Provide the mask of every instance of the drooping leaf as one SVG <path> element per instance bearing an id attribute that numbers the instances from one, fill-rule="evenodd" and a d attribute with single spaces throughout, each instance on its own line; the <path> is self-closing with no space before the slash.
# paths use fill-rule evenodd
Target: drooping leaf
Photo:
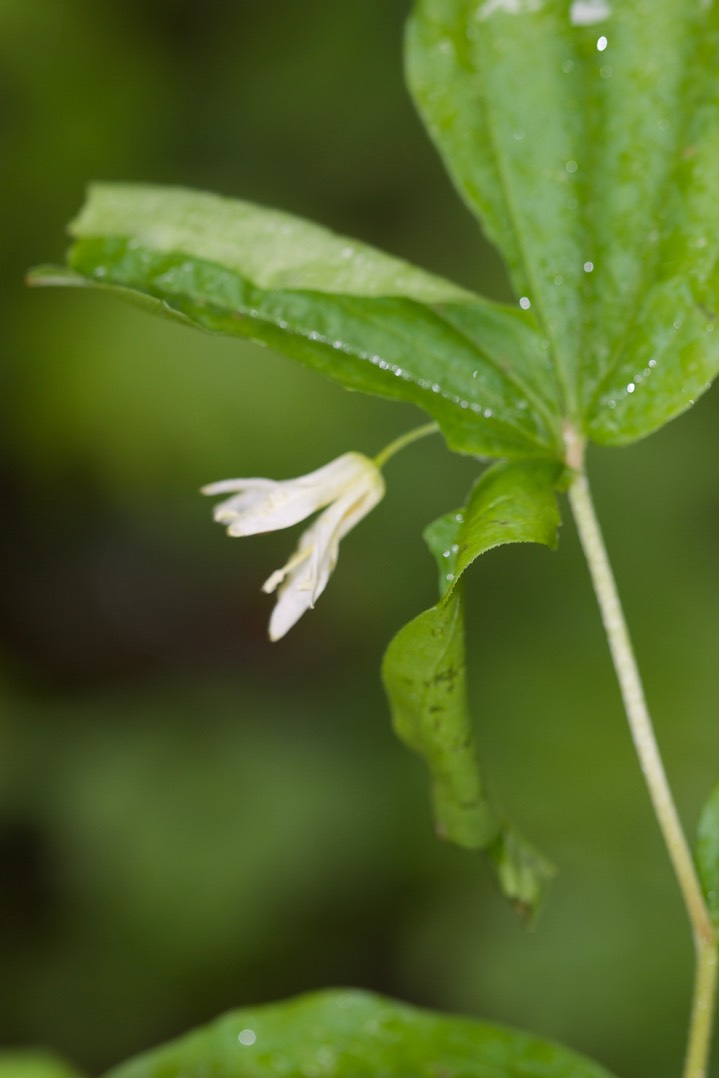
<path id="1" fill-rule="evenodd" d="M 716 930 L 719 934 L 719 782 L 712 790 L 700 817 L 698 832 L 696 856 L 700 878 L 708 906 Z"/>
<path id="2" fill-rule="evenodd" d="M 274 1078 L 279 1075 L 289 1078 L 414 1078 L 559 1078 L 612 1078 L 605 1069 L 570 1050 L 523 1033 L 470 1020 L 438 1015 L 360 991 L 338 990 L 304 996 L 284 1002 L 229 1013 L 209 1025 L 112 1070 L 106 1078 Z"/>
<path id="3" fill-rule="evenodd" d="M 534 542 L 554 547 L 560 518 L 554 491 L 561 480 L 561 468 L 544 462 L 521 462 L 496 465 L 484 473 L 475 486 L 465 509 L 441 517 L 424 535 L 440 569 L 440 601 L 401 629 L 389 645 L 383 664 L 383 676 L 397 735 L 424 759 L 430 771 L 436 827 L 440 836 L 466 848 L 489 850 L 503 891 L 524 912 L 534 912 L 540 900 L 544 884 L 551 874 L 551 866 L 493 809 L 482 782 L 467 694 L 461 576 L 481 553 L 504 543 Z"/>
<path id="4" fill-rule="evenodd" d="M 102 184 L 91 189 L 87 205 L 71 227 L 75 242 L 69 254 L 69 270 L 42 266 L 31 275 L 31 283 L 98 286 L 209 331 L 247 338 L 271 347 L 353 389 L 412 402 L 436 419 L 452 449 L 491 456 L 560 458 L 562 452 L 559 394 L 531 313 L 491 303 L 414 267 L 303 221 L 242 202 L 180 189 Z"/>
<path id="5" fill-rule="evenodd" d="M 462 595 L 458 588 L 447 601 L 424 612 L 399 631 L 390 644 L 384 660 L 383 675 L 392 710 L 394 729 L 401 740 L 425 759 L 430 770 L 436 830 L 439 836 L 468 849 L 484 849 L 499 835 L 500 823 L 485 794 L 477 761 L 474 735 L 468 709 Z"/>
<path id="6" fill-rule="evenodd" d="M 417 104 L 460 192 L 506 259 L 518 295 L 531 304 L 549 348 L 567 419 L 598 442 L 619 444 L 644 436 L 687 408 L 719 371 L 719 341 L 716 336 L 719 235 L 719 87 L 719 13 L 715 5 L 695 0 L 665 0 L 649 9 L 638 0 L 417 0 L 406 39 L 408 76 Z"/>

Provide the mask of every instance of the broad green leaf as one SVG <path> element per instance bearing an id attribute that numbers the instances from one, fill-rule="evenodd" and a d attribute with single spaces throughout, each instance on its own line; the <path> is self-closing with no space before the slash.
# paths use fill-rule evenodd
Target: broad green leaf
<path id="1" fill-rule="evenodd" d="M 271 347 L 353 389 L 412 402 L 436 419 L 452 449 L 491 456 L 560 458 L 562 450 L 559 392 L 532 314 L 488 302 L 438 278 L 303 221 L 244 203 L 180 189 L 110 186 L 93 186 L 87 205 L 71 229 L 76 240 L 69 256 L 69 269 L 39 268 L 31 277 L 31 283 L 98 286 L 212 332 L 244 337 Z"/>
<path id="2" fill-rule="evenodd" d="M 604 1068 L 558 1045 L 519 1032 L 471 1020 L 435 1014 L 360 991 L 340 990 L 312 994 L 284 1002 L 228 1013 L 207 1026 L 112 1070 L 107 1078 L 247 1078 L 308 1078 L 451 1078 L 612 1078 Z"/>
<path id="3" fill-rule="evenodd" d="M 417 104 L 458 188 L 506 259 L 518 295 L 531 304 L 549 348 L 567 418 L 598 442 L 619 444 L 644 436 L 687 408 L 719 371 L 719 342 L 716 335 L 719 234 L 719 90 L 719 15 L 715 5 L 695 0 L 663 0 L 649 10 L 642 0 L 417 0 L 406 40 L 408 76 Z"/>
<path id="4" fill-rule="evenodd" d="M 719 782 L 714 787 L 700 817 L 698 832 L 696 858 L 701 882 L 715 928 L 719 933 Z"/>
<path id="5" fill-rule="evenodd" d="M 403 297 L 425 303 L 460 302 L 475 298 L 472 293 L 354 240 L 333 233 L 311 222 L 246 202 L 177 187 L 96 184 L 91 187 L 88 200 L 69 230 L 74 237 L 132 238 L 157 254 L 183 252 L 201 261 L 224 267 L 266 291 L 297 290 L 372 297 L 391 296 Z"/>
<path id="6" fill-rule="evenodd" d="M 401 629 L 389 645 L 383 664 L 383 677 L 397 735 L 424 759 L 430 772 L 437 834 L 463 847 L 489 850 L 504 892 L 522 911 L 534 912 L 552 867 L 492 808 L 484 789 L 467 697 L 466 670 L 461 577 L 471 563 L 485 551 L 504 543 L 537 542 L 554 548 L 560 518 L 555 493 L 563 471 L 555 465 L 536 461 L 495 465 L 482 475 L 472 492 L 466 508 L 444 516 L 428 528 L 425 537 L 440 569 L 440 601 Z"/>
<path id="7" fill-rule="evenodd" d="M 57 1058 L 44 1052 L 29 1049 L 0 1052 L 0 1078 L 81 1078 L 80 1072 L 76 1070 Z"/>

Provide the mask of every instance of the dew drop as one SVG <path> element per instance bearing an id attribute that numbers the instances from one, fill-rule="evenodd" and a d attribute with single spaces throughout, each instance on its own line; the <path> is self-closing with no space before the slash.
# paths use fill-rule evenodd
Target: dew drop
<path id="1" fill-rule="evenodd" d="M 584 272 L 589 273 L 593 272 L 594 268 L 593 262 L 587 260 L 583 266 Z"/>
<path id="2" fill-rule="evenodd" d="M 601 35 L 597 40 L 596 45 L 597 51 L 601 52 L 605 51 L 608 45 L 608 40 L 605 35 Z"/>
<path id="3" fill-rule="evenodd" d="M 636 386 L 634 382 L 629 382 L 626 387 L 627 393 L 631 394 L 635 392 Z"/>
<path id="4" fill-rule="evenodd" d="M 576 172 L 578 167 L 577 162 L 573 160 L 566 161 L 565 167 L 567 172 L 571 174 Z"/>
<path id="5" fill-rule="evenodd" d="M 529 298 L 524 296 L 519 299 L 519 305 L 522 309 L 526 310 L 531 307 L 531 302 Z"/>
<path id="6" fill-rule="evenodd" d="M 251 1029 L 247 1028 L 240 1031 L 237 1037 L 238 1042 L 244 1046 L 250 1046 L 254 1044 L 257 1038 L 255 1032 Z"/>

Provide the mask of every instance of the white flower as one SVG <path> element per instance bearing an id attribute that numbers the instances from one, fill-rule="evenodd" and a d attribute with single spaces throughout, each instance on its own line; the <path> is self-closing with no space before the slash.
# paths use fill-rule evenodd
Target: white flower
<path id="1" fill-rule="evenodd" d="M 381 472 L 372 460 L 358 453 L 346 453 L 323 467 L 304 476 L 282 482 L 261 478 L 226 480 L 203 487 L 201 493 L 211 495 L 229 493 L 234 495 L 214 507 L 214 520 L 227 526 L 228 535 L 235 537 L 282 529 L 305 519 L 320 509 L 325 509 L 302 534 L 295 552 L 283 568 L 273 573 L 263 586 L 264 592 L 278 591 L 277 602 L 270 619 L 269 634 L 272 641 L 280 639 L 316 601 L 325 588 L 337 561 L 340 541 L 383 497 L 385 488 Z"/>

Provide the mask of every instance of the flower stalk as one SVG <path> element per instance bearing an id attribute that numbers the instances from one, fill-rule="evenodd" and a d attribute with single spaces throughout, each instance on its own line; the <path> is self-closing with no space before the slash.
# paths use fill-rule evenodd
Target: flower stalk
<path id="1" fill-rule="evenodd" d="M 413 429 L 389 443 L 374 459 L 375 466 L 380 469 L 394 456 L 402 450 L 414 442 L 437 432 L 439 428 L 437 424 L 433 422 Z"/>
<path id="2" fill-rule="evenodd" d="M 586 474 L 580 470 L 569 489 L 569 501 L 598 602 L 632 737 L 663 839 L 679 885 L 692 929 L 696 958 L 694 990 L 687 1050 L 683 1078 L 706 1078 L 717 987 L 717 939 L 663 765 L 616 585 L 593 504 Z"/>

